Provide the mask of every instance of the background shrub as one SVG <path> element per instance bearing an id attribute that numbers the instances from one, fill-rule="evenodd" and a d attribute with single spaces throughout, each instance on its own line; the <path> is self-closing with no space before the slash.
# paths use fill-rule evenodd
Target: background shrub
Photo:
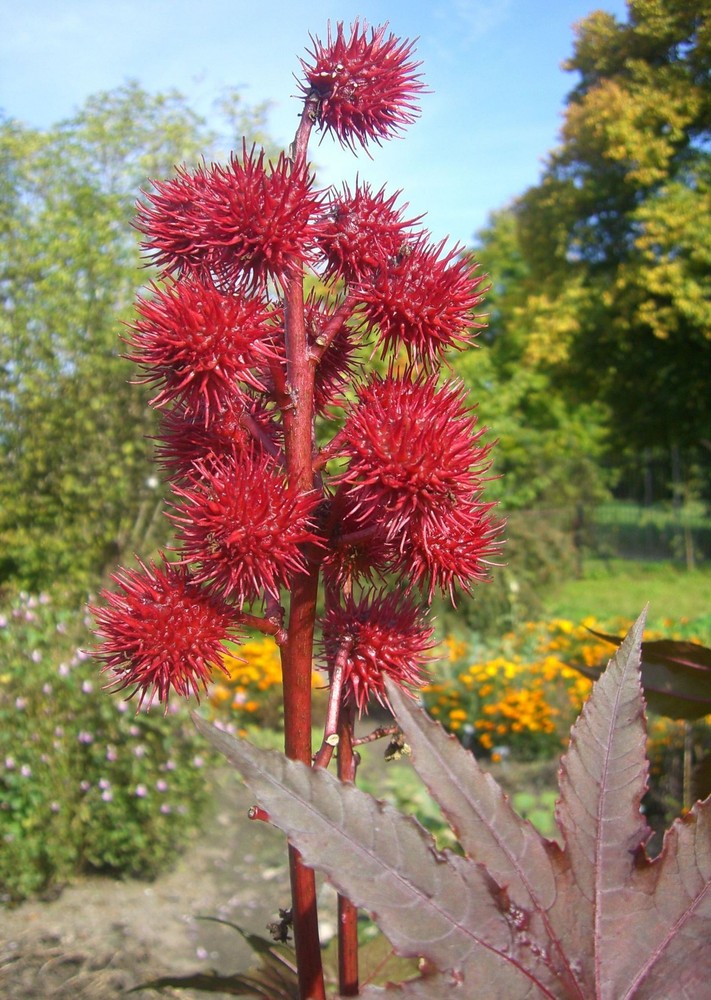
<path id="1" fill-rule="evenodd" d="M 61 609 L 48 595 L 22 595 L 0 612 L 0 900 L 14 902 L 89 869 L 150 878 L 168 865 L 187 842 L 210 798 L 204 770 L 205 750 L 184 710 L 170 711 L 168 719 L 158 713 L 136 715 L 130 703 L 106 695 L 95 663 L 81 647 L 92 643 L 81 614 Z"/>

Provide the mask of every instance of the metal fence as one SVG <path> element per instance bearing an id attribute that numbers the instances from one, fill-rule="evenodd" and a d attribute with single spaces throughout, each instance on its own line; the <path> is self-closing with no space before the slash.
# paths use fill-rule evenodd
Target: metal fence
<path id="1" fill-rule="evenodd" d="M 703 562 L 711 558 L 711 518 L 702 514 L 692 515 L 682 510 L 617 503 L 602 506 L 591 512 L 587 544 L 595 554 L 650 561 L 669 560 L 683 562 L 690 566 Z"/>
<path id="2" fill-rule="evenodd" d="M 660 505 L 646 507 L 622 501 L 617 501 L 594 508 L 581 506 L 521 512 L 517 516 L 527 519 L 529 515 L 539 523 L 543 519 L 549 526 L 569 535 L 573 545 L 580 555 L 587 554 L 602 558 L 620 558 L 644 561 L 675 561 L 693 567 L 711 559 L 711 517 L 702 512 L 691 515 L 687 512 Z"/>

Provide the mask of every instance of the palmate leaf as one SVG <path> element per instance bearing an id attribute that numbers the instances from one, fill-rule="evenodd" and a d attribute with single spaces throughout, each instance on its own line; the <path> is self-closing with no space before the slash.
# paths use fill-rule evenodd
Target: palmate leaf
<path id="1" fill-rule="evenodd" d="M 542 997 L 611 1000 L 697 996 L 711 975 L 711 803 L 699 804 L 668 832 L 661 855 L 651 862 L 643 850 L 649 832 L 638 807 L 646 785 L 645 726 L 639 675 L 640 647 L 643 623 L 640 618 L 596 686 L 574 730 L 561 770 L 561 796 L 557 812 L 562 845 L 544 839 L 514 812 L 503 792 L 460 745 L 392 686 L 388 694 L 412 751 L 412 762 L 454 829 L 467 856 L 439 852 L 418 823 L 323 771 L 316 771 L 228 736 L 196 718 L 197 727 L 239 768 L 258 800 L 312 866 L 320 870 L 357 905 L 369 911 L 400 955 L 424 957 L 429 976 L 385 989 L 365 988 L 363 997 L 408 1000 L 432 1000 L 445 996 L 513 1000 Z"/>

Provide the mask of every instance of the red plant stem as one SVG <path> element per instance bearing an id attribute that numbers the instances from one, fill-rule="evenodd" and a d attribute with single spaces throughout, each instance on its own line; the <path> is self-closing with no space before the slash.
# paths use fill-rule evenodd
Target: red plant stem
<path id="1" fill-rule="evenodd" d="M 345 896 L 338 894 L 338 928 L 339 946 L 338 961 L 340 994 L 345 997 L 359 995 L 358 959 L 357 908 Z M 358 757 L 353 748 L 354 724 L 354 715 L 352 706 L 342 708 L 339 719 L 338 776 L 343 781 L 354 783 Z"/>
<path id="2" fill-rule="evenodd" d="M 357 544 L 369 540 L 374 537 L 377 529 L 373 524 L 364 528 L 344 534 L 339 538 L 339 546 L 344 547 Z"/>
<path id="3" fill-rule="evenodd" d="M 308 572 L 294 576 L 291 586 L 291 601 L 286 644 L 281 647 L 283 674 L 285 750 L 289 758 L 311 765 L 311 679 L 314 631 L 319 573 L 318 562 L 313 558 Z M 290 847 L 289 852 L 296 959 L 302 1000 L 325 1000 L 317 917 L 315 874 L 304 866 L 298 851 Z M 294 394 L 298 401 L 294 410 L 284 414 L 287 469 L 292 489 L 311 489 L 313 473 L 311 466 L 312 407 L 309 398 L 313 396 L 313 382 L 309 393 L 307 384 L 300 377 L 301 390 Z M 287 334 L 287 348 L 298 336 L 300 326 L 303 332 L 303 312 L 300 325 L 298 314 L 289 309 L 287 314 L 294 317 L 292 335 Z M 295 363 L 302 370 L 295 373 L 295 382 L 308 365 L 304 353 Z"/>
<path id="4" fill-rule="evenodd" d="M 339 731 L 339 725 L 346 660 L 350 646 L 350 642 L 340 647 L 335 661 L 331 677 L 327 710 L 322 744 L 314 759 L 314 766 L 325 768 L 329 765 L 335 748 L 340 740 Z"/>
<path id="5" fill-rule="evenodd" d="M 240 623 L 250 628 L 252 628 L 266 635 L 273 636 L 276 643 L 279 646 L 283 645 L 287 638 L 286 633 L 281 624 L 273 619 L 252 615 L 242 611 L 239 616 Z"/>
<path id="6" fill-rule="evenodd" d="M 312 355 L 320 359 L 333 341 L 345 322 L 353 312 L 357 299 L 355 295 L 349 294 L 344 299 L 333 314 L 326 325 L 320 331 L 311 349 Z"/>
<path id="7" fill-rule="evenodd" d="M 277 445 L 273 442 L 250 414 L 244 413 L 240 418 L 240 423 L 251 435 L 255 440 L 259 442 L 264 450 L 274 458 L 281 458 L 281 452 Z"/>
<path id="8" fill-rule="evenodd" d="M 291 580 L 291 599 L 286 643 L 281 648 L 283 674 L 285 753 L 290 758 L 311 765 L 311 677 L 319 566 L 313 547 L 306 553 L 308 569 L 305 573 L 295 574 Z M 304 312 L 303 273 L 290 278 L 285 289 L 285 332 L 287 367 L 286 386 L 292 404 L 283 410 L 286 466 L 290 489 L 299 492 L 312 491 L 314 484 L 313 460 L 314 444 L 314 364 L 309 358 Z M 300 996 L 304 1000 L 326 1000 L 318 929 L 315 875 L 313 871 L 305 867 L 298 851 L 290 846 L 289 851 L 293 921 Z M 296 165 L 305 158 L 308 138 L 313 122 L 312 112 L 307 102 L 293 147 L 293 154 Z"/>
<path id="9" fill-rule="evenodd" d="M 338 455 L 346 439 L 342 431 L 337 432 L 328 444 L 322 448 L 318 454 L 314 459 L 314 470 L 322 470 L 330 460 Z"/>

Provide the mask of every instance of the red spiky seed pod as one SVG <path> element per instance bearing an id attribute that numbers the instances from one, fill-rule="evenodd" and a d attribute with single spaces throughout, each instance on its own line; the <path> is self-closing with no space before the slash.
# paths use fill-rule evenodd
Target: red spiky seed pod
<path id="1" fill-rule="evenodd" d="M 352 380 L 355 371 L 354 362 L 357 346 L 355 334 L 348 324 L 348 316 L 337 318 L 314 296 L 310 295 L 306 303 L 305 322 L 310 344 L 318 350 L 323 333 L 331 322 L 336 322 L 336 331 L 330 336 L 328 345 L 319 357 L 314 380 L 314 399 L 317 412 L 322 415 L 330 406 L 339 403 L 341 393 Z"/>
<path id="2" fill-rule="evenodd" d="M 169 274 L 175 276 L 192 275 L 207 283 L 211 280 L 209 248 L 205 239 L 205 220 L 202 206 L 204 193 L 210 183 L 208 167 L 201 166 L 192 172 L 182 166 L 176 169 L 176 176 L 166 181 L 152 181 L 152 190 L 143 193 L 145 200 L 137 204 L 136 228 L 146 236 L 141 245 L 143 251 L 164 276 Z"/>
<path id="3" fill-rule="evenodd" d="M 417 236 L 412 227 L 418 222 L 418 217 L 407 220 L 401 218 L 405 207 L 395 208 L 399 191 L 387 198 L 383 189 L 374 194 L 369 184 L 356 182 L 353 194 L 345 183 L 342 193 L 331 198 L 326 218 L 321 228 L 319 244 L 327 262 L 326 278 L 342 278 L 348 283 L 356 282 L 371 274 L 378 267 L 386 266 L 388 261 L 397 259 Z"/>
<path id="4" fill-rule="evenodd" d="M 163 567 L 139 561 L 140 570 L 122 569 L 112 577 L 120 589 L 102 591 L 107 605 L 90 607 L 96 621 L 96 633 L 103 641 L 96 654 L 104 663 L 104 670 L 113 673 L 113 690 L 133 689 L 130 696 L 138 695 L 138 710 L 145 704 L 148 709 L 156 697 L 167 706 L 171 689 L 180 697 L 199 696 L 205 689 L 215 668 L 225 670 L 221 659 L 228 652 L 227 641 L 239 638 L 233 610 L 219 596 L 205 590 L 191 578 L 185 567 L 163 561 Z"/>
<path id="5" fill-rule="evenodd" d="M 407 581 L 408 589 L 418 588 L 430 604 L 437 589 L 455 604 L 457 586 L 466 593 L 471 593 L 473 585 L 490 580 L 490 571 L 501 551 L 503 523 L 492 516 L 493 503 L 482 503 L 475 499 L 470 499 L 442 512 L 438 518 L 417 518 L 412 521 L 400 553 L 396 569 L 402 578 Z"/>
<path id="6" fill-rule="evenodd" d="M 230 456 L 210 464 L 196 463 L 196 478 L 188 485 L 175 487 L 174 492 L 183 502 L 170 515 L 179 527 L 184 561 L 200 566 L 194 572 L 195 580 L 212 585 L 239 604 L 251 604 L 266 595 L 278 599 L 280 587 L 289 587 L 291 575 L 305 570 L 304 545 L 319 542 L 312 530 L 315 496 L 310 494 L 297 494 L 288 488 L 284 474 L 274 461 L 261 455 L 247 455 L 242 457 Z"/>
<path id="7" fill-rule="evenodd" d="M 320 196 L 312 192 L 313 178 L 305 165 L 296 166 L 283 153 L 268 170 L 263 151 L 243 148 L 241 158 L 233 153 L 228 166 L 211 165 L 192 172 L 182 169 L 173 180 L 154 183 L 154 191 L 146 194 L 146 202 L 139 205 L 136 227 L 146 235 L 142 247 L 164 274 L 195 274 L 204 282 L 212 281 L 226 293 L 237 287 L 263 288 L 269 279 L 282 283 L 311 257 L 320 211 Z"/>
<path id="8" fill-rule="evenodd" d="M 328 522 L 330 531 L 326 554 L 323 561 L 323 572 L 328 585 L 342 589 L 344 593 L 351 593 L 354 582 L 373 582 L 377 576 L 382 580 L 393 571 L 398 561 L 398 550 L 396 544 L 388 538 L 377 514 L 365 528 L 352 509 L 352 503 L 346 490 L 339 490 L 332 500 Z"/>
<path id="9" fill-rule="evenodd" d="M 389 707 L 384 680 L 387 676 L 409 694 L 410 688 L 419 689 L 425 682 L 425 672 L 433 647 L 433 628 L 426 624 L 419 609 L 406 595 L 394 592 L 370 592 L 357 600 L 351 595 L 346 596 L 343 604 L 332 606 L 322 620 L 323 645 L 326 657 L 326 669 L 332 674 L 340 649 L 344 652 L 344 701 L 357 707 L 359 714 L 367 711 L 370 700 L 374 698 L 382 705 Z"/>
<path id="10" fill-rule="evenodd" d="M 390 34 L 386 36 L 387 24 L 371 29 L 355 20 L 347 39 L 342 21 L 337 23 L 335 38 L 329 25 L 326 45 L 312 36 L 313 50 L 308 53 L 310 61 L 301 60 L 306 80 L 301 86 L 306 98 L 316 94 L 319 102 L 317 110 L 318 121 L 325 130 L 334 134 L 342 145 L 355 150 L 357 142 L 365 148 L 370 141 L 380 142 L 397 135 L 419 116 L 418 95 L 426 89 L 417 70 L 420 63 L 412 60 L 414 44 Z"/>
<path id="11" fill-rule="evenodd" d="M 460 500 L 468 498 L 479 489 L 491 446 L 480 443 L 485 428 L 476 429 L 476 417 L 466 403 L 466 389 L 461 383 L 451 382 L 438 386 L 436 376 L 424 374 L 412 379 L 407 373 L 401 376 L 375 376 L 360 390 L 357 403 L 348 416 L 343 429 L 344 453 L 350 457 L 348 467 L 339 480 L 348 486 L 348 495 L 353 509 L 364 526 L 377 519 L 390 539 L 398 539 L 414 518 L 436 519 Z"/>
<path id="12" fill-rule="evenodd" d="M 226 401 L 220 410 L 211 410 L 209 414 L 200 409 L 193 411 L 177 405 L 164 413 L 158 445 L 156 451 L 158 459 L 175 482 L 193 477 L 199 465 L 209 466 L 226 457 L 239 457 L 249 453 L 263 453 L 278 458 L 282 444 L 282 430 L 259 399 L 236 398 Z"/>
<path id="13" fill-rule="evenodd" d="M 284 153 L 267 169 L 263 151 L 256 155 L 254 147 L 248 154 L 245 147 L 240 159 L 233 154 L 228 167 L 213 167 L 204 197 L 207 242 L 211 249 L 211 263 L 220 286 L 229 289 L 244 283 L 261 289 L 269 278 L 281 284 L 312 259 L 321 206 L 320 195 L 312 191 L 314 176 L 309 174 L 307 165 L 295 165 Z"/>
<path id="14" fill-rule="evenodd" d="M 187 278 L 161 289 L 151 286 L 151 297 L 139 297 L 136 305 L 141 318 L 132 326 L 131 353 L 127 356 L 145 371 L 144 382 L 161 385 L 161 389 L 151 402 L 157 408 L 176 401 L 194 413 L 201 411 L 208 421 L 211 413 L 220 410 L 248 387 L 265 390 L 258 371 L 273 354 L 271 343 L 273 318 L 271 310 L 259 300 L 241 295 L 224 295 L 214 288 Z"/>
<path id="15" fill-rule="evenodd" d="M 483 301 L 485 276 L 475 276 L 476 264 L 456 247 L 446 252 L 444 242 L 434 246 L 421 239 L 405 246 L 400 254 L 377 271 L 369 282 L 364 282 L 359 290 L 365 326 L 381 344 L 384 353 L 403 347 L 410 359 L 417 359 L 431 365 L 439 363 L 449 349 L 461 349 L 471 345 L 475 330 L 486 326 L 473 312 Z"/>

